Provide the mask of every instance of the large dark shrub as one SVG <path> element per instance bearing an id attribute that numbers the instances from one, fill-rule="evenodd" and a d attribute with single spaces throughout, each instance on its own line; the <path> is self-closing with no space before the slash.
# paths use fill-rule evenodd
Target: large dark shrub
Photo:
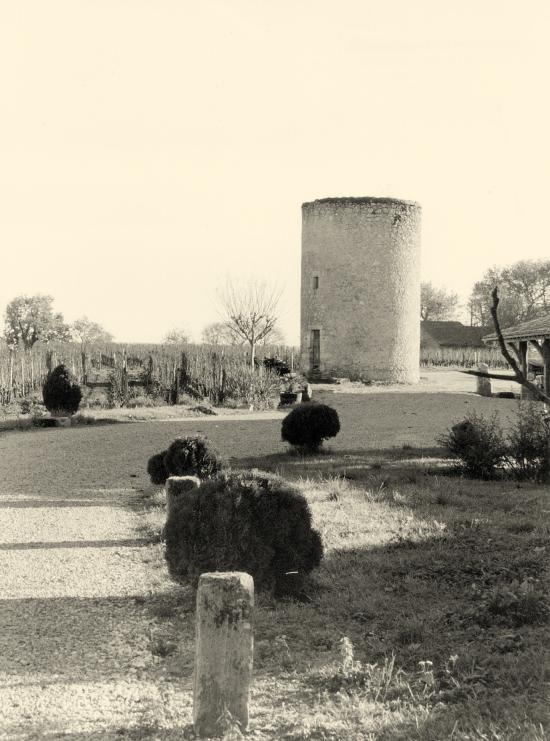
<path id="1" fill-rule="evenodd" d="M 80 386 L 74 381 L 66 365 L 60 364 L 49 373 L 43 386 L 43 396 L 44 404 L 49 412 L 53 414 L 57 414 L 72 415 L 77 411 L 82 397 Z"/>
<path id="2" fill-rule="evenodd" d="M 223 469 L 223 462 L 214 450 L 210 448 L 206 439 L 200 436 L 180 437 L 173 441 L 167 450 L 153 456 L 148 460 L 147 471 L 153 484 L 164 484 L 169 476 L 195 475 L 202 479 L 211 478 Z"/>
<path id="3" fill-rule="evenodd" d="M 494 478 L 498 468 L 506 459 L 508 450 L 504 435 L 495 415 L 488 419 L 473 412 L 469 417 L 455 425 L 446 433 L 439 437 L 438 442 L 444 446 L 452 456 L 460 461 L 460 465 L 466 474 L 478 478 Z"/>
<path id="4" fill-rule="evenodd" d="M 311 514 L 306 500 L 295 487 L 274 475 L 253 470 L 249 472 L 224 473 L 189 492 L 176 503 L 169 513 L 165 528 L 166 556 L 171 576 L 178 582 L 196 584 L 201 573 L 209 571 L 244 571 L 252 575 L 257 589 L 270 589 L 277 593 L 283 592 L 290 572 L 298 572 L 300 578 L 319 565 L 323 552 L 321 538 L 311 525 Z"/>
<path id="5" fill-rule="evenodd" d="M 296 407 L 283 419 L 281 432 L 283 440 L 308 452 L 317 452 L 324 439 L 336 436 L 340 429 L 339 417 L 336 410 L 326 405 L 312 402 L 306 402 Z"/>

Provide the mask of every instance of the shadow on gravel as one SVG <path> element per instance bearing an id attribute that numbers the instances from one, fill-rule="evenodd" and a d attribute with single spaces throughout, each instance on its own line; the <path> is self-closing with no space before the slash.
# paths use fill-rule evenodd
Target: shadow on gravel
<path id="1" fill-rule="evenodd" d="M 101 500 L 94 501 L 90 500 L 70 499 L 4 499 L 0 500 L 0 509 L 51 508 L 97 507 L 106 507 L 104 506 L 125 508 L 128 503 L 117 501 L 113 498 L 106 500 Z"/>
<path id="2" fill-rule="evenodd" d="M 136 538 L 134 539 L 102 540 L 79 541 L 45 541 L 14 543 L 0 543 L 0 551 L 24 550 L 43 549 L 76 548 L 101 548 L 148 546 L 152 540 L 148 538 Z"/>
<path id="3" fill-rule="evenodd" d="M 93 681 L 108 681 L 135 677 L 153 681 L 169 660 L 177 642 L 179 658 L 168 671 L 185 684 L 192 671 L 194 644 L 194 617 L 191 604 L 180 587 L 163 594 L 99 598 L 29 598 L 0 600 L 0 674 L 5 675 L 1 684 L 33 685 L 38 681 L 41 685 Z M 163 630 L 163 620 L 168 617 L 178 616 L 175 632 Z"/>

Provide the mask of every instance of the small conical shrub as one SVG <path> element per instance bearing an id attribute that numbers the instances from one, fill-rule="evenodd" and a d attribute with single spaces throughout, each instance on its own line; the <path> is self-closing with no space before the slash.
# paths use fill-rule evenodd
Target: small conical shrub
<path id="1" fill-rule="evenodd" d="M 306 402 L 296 407 L 283 419 L 281 432 L 283 440 L 294 446 L 301 448 L 306 452 L 317 452 L 325 439 L 336 436 L 340 429 L 339 417 L 336 410 L 326 405 L 312 402 Z"/>
<path id="2" fill-rule="evenodd" d="M 319 533 L 312 529 L 311 514 L 307 501 L 297 488 L 277 476 L 253 470 L 249 472 L 222 473 L 181 497 L 170 510 L 165 529 L 167 562 L 172 578 L 181 583 L 197 584 L 200 574 L 207 571 L 244 571 L 252 575 L 257 589 L 270 589 L 276 594 L 283 594 L 290 575 L 302 578 L 321 563 L 323 548 Z M 291 578 L 292 584 L 297 585 L 297 578 Z"/>
<path id="3" fill-rule="evenodd" d="M 207 439 L 200 436 L 189 436 L 175 439 L 167 450 L 153 456 L 148 460 L 147 470 L 152 482 L 156 484 L 164 484 L 168 476 L 179 476 L 194 475 L 202 479 L 211 478 L 223 469 L 223 462 L 216 453 L 210 448 Z"/>
<path id="4" fill-rule="evenodd" d="M 60 364 L 49 373 L 43 386 L 43 397 L 44 405 L 51 414 L 58 415 L 72 415 L 77 411 L 82 397 L 80 386 L 74 381 L 66 365 Z"/>

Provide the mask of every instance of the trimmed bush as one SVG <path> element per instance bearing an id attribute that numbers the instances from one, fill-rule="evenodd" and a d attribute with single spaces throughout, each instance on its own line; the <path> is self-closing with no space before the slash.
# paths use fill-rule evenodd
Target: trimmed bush
<path id="1" fill-rule="evenodd" d="M 289 579 L 296 584 L 289 572 L 297 572 L 300 578 L 319 565 L 324 551 L 319 533 L 312 529 L 310 510 L 306 500 L 298 489 L 277 476 L 253 470 L 249 472 L 224 473 L 189 492 L 175 504 L 169 514 L 165 528 L 166 554 L 170 575 L 178 582 L 196 585 L 201 572 L 242 570 L 252 575 L 257 589 L 271 590 L 276 594 L 284 593 Z"/>
<path id="2" fill-rule="evenodd" d="M 283 440 L 308 452 L 317 452 L 324 440 L 336 436 L 340 429 L 339 417 L 336 410 L 326 405 L 312 402 L 306 402 L 296 407 L 283 419 L 281 432 Z"/>
<path id="3" fill-rule="evenodd" d="M 66 365 L 60 364 L 49 373 L 43 386 L 43 396 L 44 404 L 50 413 L 56 415 L 72 415 L 77 411 L 82 397 L 80 386 L 74 381 Z"/>
<path id="4" fill-rule="evenodd" d="M 438 438 L 438 442 L 444 446 L 453 457 L 459 460 L 461 466 L 466 474 L 476 478 L 490 479 L 495 477 L 498 467 L 506 460 L 508 449 L 502 429 L 499 424 L 495 414 L 487 420 L 483 415 L 472 414 L 459 423 L 454 425 L 448 432 Z"/>
<path id="5" fill-rule="evenodd" d="M 153 484 L 164 484 L 168 476 L 181 476 L 194 475 L 202 479 L 211 478 L 223 469 L 223 462 L 215 452 L 210 448 L 206 439 L 200 436 L 180 437 L 173 441 L 167 450 L 153 456 L 148 460 L 147 471 Z"/>
<path id="6" fill-rule="evenodd" d="M 210 448 L 206 439 L 200 436 L 179 437 L 169 446 L 164 459 L 164 464 L 169 474 L 179 476 L 195 475 L 202 479 L 214 477 L 222 469 L 223 465 L 217 454 Z"/>
<path id="7" fill-rule="evenodd" d="M 166 481 L 169 475 L 164 463 L 164 459 L 166 455 L 167 451 L 161 451 L 163 452 L 153 455 L 149 460 L 147 466 L 147 472 L 149 475 L 152 483 L 158 485 L 163 485 Z"/>

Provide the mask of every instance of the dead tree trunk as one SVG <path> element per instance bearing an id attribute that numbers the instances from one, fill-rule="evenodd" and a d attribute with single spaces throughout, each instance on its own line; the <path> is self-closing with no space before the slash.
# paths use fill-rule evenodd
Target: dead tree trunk
<path id="1" fill-rule="evenodd" d="M 523 388 L 528 389 L 534 399 L 541 401 L 550 407 L 550 347 L 548 352 L 548 356 L 544 355 L 545 365 L 544 364 L 545 391 L 543 391 L 537 386 L 527 379 L 526 375 L 512 356 L 507 347 L 502 332 L 498 318 L 498 306 L 499 302 L 497 286 L 492 290 L 492 298 L 491 313 L 501 352 L 511 367 L 518 383 L 520 383 Z M 547 447 L 547 456 L 542 474 L 542 478 L 544 483 L 550 484 L 550 415 L 546 420 L 548 434 Z M 549 341 L 545 340 L 545 345 Z"/>

